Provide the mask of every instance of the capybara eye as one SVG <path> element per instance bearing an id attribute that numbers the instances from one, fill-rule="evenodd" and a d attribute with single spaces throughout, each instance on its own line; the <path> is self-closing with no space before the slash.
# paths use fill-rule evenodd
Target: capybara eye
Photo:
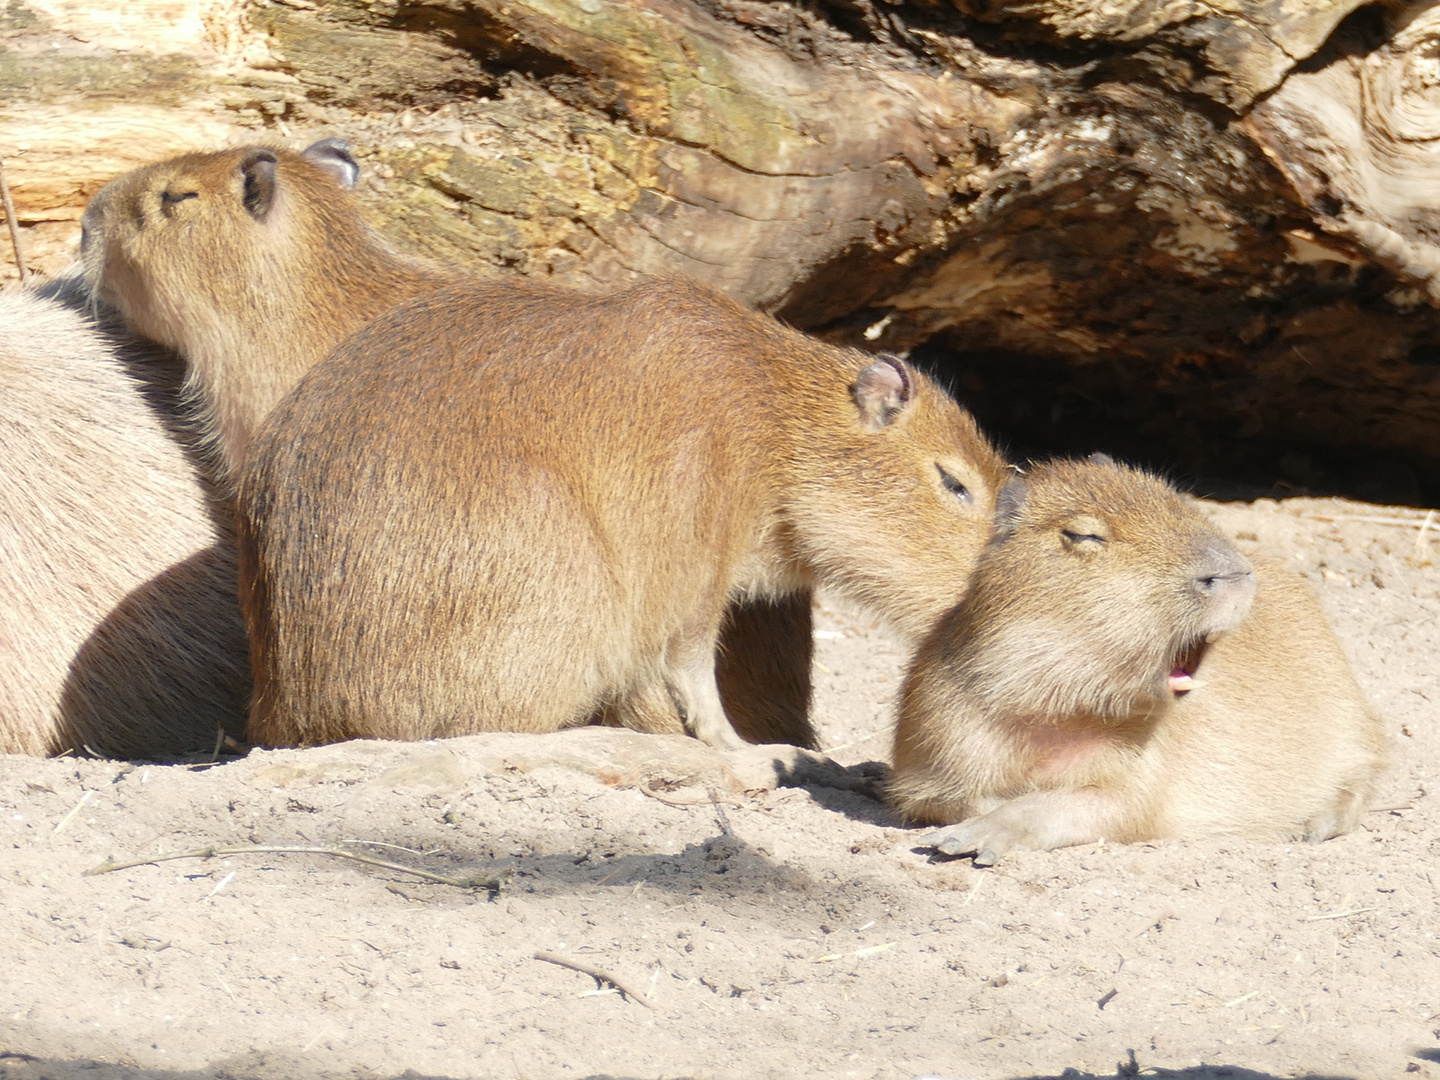
<path id="1" fill-rule="evenodd" d="M 1107 542 L 1110 537 L 1110 528 L 1104 520 L 1094 516 L 1082 514 L 1071 518 L 1061 530 L 1063 541 L 1067 547 L 1094 550 Z"/>
<path id="2" fill-rule="evenodd" d="M 1068 530 L 1062 530 L 1062 536 L 1069 545 L 1101 545 L 1106 543 L 1107 538 L 1098 534 L 1077 532 Z"/>
<path id="3" fill-rule="evenodd" d="M 964 501 L 969 502 L 972 498 L 971 493 L 965 484 L 937 464 L 936 466 L 943 487 Z"/>
<path id="4" fill-rule="evenodd" d="M 194 191 L 184 192 L 173 192 L 165 189 L 160 196 L 162 211 L 168 213 L 176 205 L 187 200 L 199 197 L 199 193 Z"/>

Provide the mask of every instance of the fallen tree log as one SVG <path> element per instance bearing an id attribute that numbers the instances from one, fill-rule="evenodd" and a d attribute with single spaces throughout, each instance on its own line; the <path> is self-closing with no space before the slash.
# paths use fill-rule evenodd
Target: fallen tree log
<path id="1" fill-rule="evenodd" d="M 1333 486 L 1347 460 L 1385 462 L 1393 498 L 1422 499 L 1440 453 L 1439 76 L 1440 6 L 1245 0 L 1228 3 L 1072 0 L 833 0 L 799 4 L 725 0 L 265 0 L 14 0 L 0 17 L 0 144 L 37 269 L 53 269 L 69 257 L 83 200 L 110 176 L 143 160 L 236 139 L 350 136 L 368 170 L 365 192 L 377 224 L 401 244 L 481 272 L 551 276 L 593 289 L 651 274 L 695 276 L 818 334 L 872 348 L 909 349 L 949 372 L 984 419 L 1023 449 L 1105 444 L 1221 476 L 1258 452 L 1298 485 Z"/>

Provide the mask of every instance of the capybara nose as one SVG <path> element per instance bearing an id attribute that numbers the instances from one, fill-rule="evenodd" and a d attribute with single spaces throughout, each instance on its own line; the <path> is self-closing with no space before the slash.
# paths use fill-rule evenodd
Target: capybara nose
<path id="1" fill-rule="evenodd" d="M 1210 633 L 1232 630 L 1238 627 L 1248 613 L 1256 588 L 1256 579 L 1252 565 L 1241 553 L 1223 539 L 1216 537 L 1203 541 L 1197 554 L 1197 563 L 1193 586 L 1203 601 L 1206 609 L 1205 632 Z"/>

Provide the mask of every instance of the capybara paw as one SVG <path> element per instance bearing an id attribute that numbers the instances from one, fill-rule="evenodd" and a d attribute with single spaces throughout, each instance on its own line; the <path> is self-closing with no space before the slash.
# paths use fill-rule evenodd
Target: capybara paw
<path id="1" fill-rule="evenodd" d="M 1343 820 L 1341 811 L 1334 810 L 1319 814 L 1304 824 L 1301 831 L 1301 840 L 1311 843 L 1319 843 L 1340 835 L 1347 831 L 1353 822 L 1353 816 L 1350 821 Z"/>
<path id="2" fill-rule="evenodd" d="M 924 834 L 918 839 L 917 846 L 934 848 L 938 853 L 951 856 L 972 855 L 975 866 L 992 866 L 1003 855 L 1019 847 L 1025 846 L 1021 837 L 989 815 L 982 815 Z"/>

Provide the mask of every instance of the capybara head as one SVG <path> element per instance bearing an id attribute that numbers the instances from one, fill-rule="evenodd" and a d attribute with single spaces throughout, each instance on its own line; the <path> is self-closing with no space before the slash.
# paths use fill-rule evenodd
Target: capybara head
<path id="1" fill-rule="evenodd" d="M 237 470 L 253 432 L 281 397 L 344 338 L 387 308 L 439 282 L 439 273 L 397 256 L 367 228 L 351 191 L 360 171 L 344 140 L 326 139 L 299 153 L 260 145 L 179 157 L 126 173 L 99 191 L 85 213 L 81 255 L 90 292 L 117 307 L 132 330 L 177 349 L 187 362 L 187 387 L 206 413 L 204 428 L 219 450 L 224 472 Z"/>
<path id="2" fill-rule="evenodd" d="M 997 500 L 995 537 L 982 558 L 971 593 L 953 621 L 955 646 L 966 658 L 966 685 L 1013 717 L 1060 719 L 1088 713 L 1102 718 L 1127 715 L 1145 698 L 1186 691 L 1207 641 L 1241 624 L 1255 593 L 1255 575 L 1249 562 L 1161 479 L 1097 455 L 1086 461 L 1063 460 L 1046 463 L 1007 483 Z"/>
<path id="3" fill-rule="evenodd" d="M 851 389 L 852 401 L 831 404 L 850 416 L 832 425 L 813 424 L 797 441 L 816 450 L 811 475 L 800 469 L 800 492 L 794 512 L 800 536 L 825 536 L 824 549 L 805 553 L 831 582 L 842 582 L 845 593 L 885 614 L 895 630 L 917 639 L 959 600 L 991 535 L 996 494 L 1012 471 L 967 413 L 930 379 L 896 357 L 881 355 L 858 372 Z M 826 432 L 838 432 L 839 446 L 819 446 L 821 440 L 838 437 Z"/>
<path id="4" fill-rule="evenodd" d="M 276 310 L 294 303 L 296 292 L 320 276 L 345 271 L 332 245 L 367 235 L 352 197 L 345 192 L 358 178 L 358 167 L 344 141 L 330 138 L 299 153 L 261 145 L 186 155 L 129 172 L 102 188 L 90 202 L 82 222 L 82 258 L 87 283 L 100 298 L 114 305 L 135 331 L 187 353 L 208 334 L 225 334 L 236 317 L 262 322 Z"/>

